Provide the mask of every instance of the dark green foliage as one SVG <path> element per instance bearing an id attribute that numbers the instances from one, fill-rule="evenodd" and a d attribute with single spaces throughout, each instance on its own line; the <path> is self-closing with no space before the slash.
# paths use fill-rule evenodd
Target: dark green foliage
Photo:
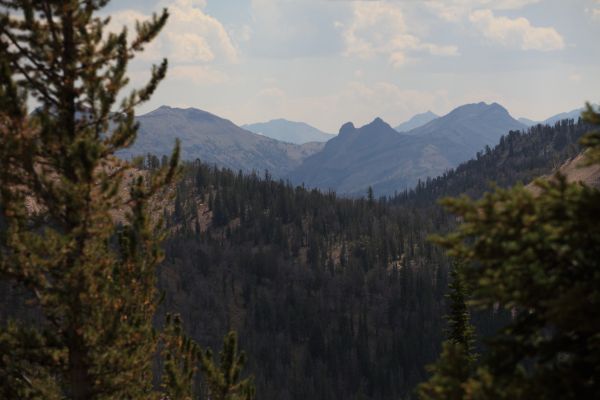
<path id="1" fill-rule="evenodd" d="M 168 188 L 178 173 L 179 145 L 170 159 L 149 158 L 148 171 L 138 171 L 135 164 L 120 160 L 114 155 L 136 139 L 135 107 L 148 100 L 166 74 L 167 60 L 154 67 L 147 86 L 133 91 L 117 105 L 121 90 L 129 83 L 125 70 L 130 60 L 160 32 L 168 17 L 167 10 L 145 22 L 137 22 L 133 39 L 128 41 L 126 28 L 116 35 L 104 32 L 110 19 L 95 16 L 109 1 L 47 1 L 1 0 L 0 27 L 0 279 L 18 307 L 3 311 L 0 329 L 0 398 L 14 399 L 159 399 L 167 393 L 174 399 L 191 398 L 190 351 L 197 348 L 190 340 L 177 339 L 182 346 L 170 345 L 178 330 L 169 323 L 163 335 L 156 335 L 152 324 L 158 303 L 156 268 L 164 257 L 159 245 L 164 236 L 159 217 L 152 218 L 152 206 L 168 199 Z M 167 359 L 162 392 L 153 386 L 153 360 L 157 352 L 158 338 L 162 336 Z M 29 116 L 25 110 L 28 97 L 36 99 L 41 106 Z"/>
<path id="2" fill-rule="evenodd" d="M 157 35 L 167 20 L 167 12 L 138 24 L 133 40 L 128 41 L 125 33 L 102 35 L 108 20 L 95 16 L 107 1 L 37 1 L 5 0 L 0 18 L 0 88 L 2 108 L 0 112 L 0 201 L 5 225 L 0 240 L 0 277 L 23 290 L 33 306 L 36 324 L 28 324 L 22 319 L 4 324 L 0 333 L 2 395 L 8 398 L 69 398 L 73 399 L 152 398 L 152 356 L 154 349 L 152 318 L 156 306 L 155 267 L 163 259 L 158 244 L 161 237 L 149 220 L 147 210 L 149 199 L 171 182 L 177 170 L 178 156 L 177 150 L 169 165 L 152 175 L 134 175 L 125 186 L 126 172 L 131 172 L 131 165 L 116 159 L 114 153 L 135 140 L 134 108 L 148 99 L 166 73 L 166 61 L 154 69 L 147 86 L 133 92 L 117 106 L 117 97 L 128 81 L 125 72 L 129 60 Z M 31 116 L 27 116 L 25 104 L 27 96 L 35 98 L 41 106 Z M 121 225 L 114 222 L 114 212 L 122 209 Z"/>
<path id="3" fill-rule="evenodd" d="M 473 291 L 473 305 L 489 309 L 499 305 L 513 312 L 513 319 L 505 328 L 488 340 L 488 349 L 476 371 L 463 381 L 466 399 L 572 399 L 597 398 L 600 394 L 600 348 L 599 344 L 600 320 L 600 191 L 578 183 L 568 183 L 564 177 L 557 174 L 553 179 L 536 182 L 540 193 L 534 194 L 521 186 L 507 190 L 499 189 L 474 202 L 464 198 L 445 201 L 446 205 L 464 220 L 456 232 L 437 240 L 450 249 L 450 254 L 471 263 L 465 270 L 465 275 Z M 593 163 L 599 147 L 593 133 L 582 140 Z M 600 116 L 590 108 L 586 115 L 591 123 L 597 124 Z"/>
<path id="4" fill-rule="evenodd" d="M 595 130 L 589 133 L 582 139 L 582 143 L 587 149 L 587 155 L 588 163 L 600 163 L 600 130 L 598 130 L 598 126 L 600 126 L 600 113 L 596 110 L 588 103 L 586 106 L 586 110 L 583 112 L 583 116 L 586 121 L 595 126 Z"/>
<path id="5" fill-rule="evenodd" d="M 246 363 L 246 358 L 244 353 L 238 353 L 238 341 L 236 332 L 230 332 L 225 336 L 222 350 L 219 354 L 219 365 L 214 362 L 212 351 L 210 349 L 200 356 L 201 360 L 201 367 L 205 384 L 207 388 L 207 392 L 208 398 L 216 400 L 253 400 L 255 397 L 255 391 L 253 382 L 251 378 L 240 380 L 241 373 Z"/>
<path id="6" fill-rule="evenodd" d="M 437 361 L 426 368 L 432 374 L 428 381 L 418 386 L 418 397 L 423 400 L 462 400 L 465 395 L 465 383 L 473 370 L 475 355 L 473 354 L 474 330 L 470 320 L 470 315 L 467 305 L 468 291 L 462 275 L 462 264 L 456 262 L 451 271 L 451 281 L 449 287 L 450 312 L 447 318 L 448 322 L 447 339 L 442 345 L 442 351 Z"/>
<path id="7" fill-rule="evenodd" d="M 474 332 L 470 321 L 471 317 L 467 305 L 468 290 L 465 282 L 461 274 L 462 264 L 455 264 L 451 270 L 450 276 L 449 293 L 448 295 L 450 307 L 450 312 L 447 317 L 448 323 L 448 330 L 447 335 L 449 341 L 462 345 L 468 354 L 472 354 L 474 338 Z"/>
<path id="8" fill-rule="evenodd" d="M 185 400 L 193 398 L 195 382 L 195 378 L 201 356 L 201 350 L 197 344 L 184 333 L 181 320 L 178 315 L 173 316 L 169 314 L 166 317 L 165 326 L 161 333 L 161 337 L 163 369 L 161 388 L 165 396 L 171 399 Z"/>
<path id="9" fill-rule="evenodd" d="M 352 398 L 360 393 L 367 399 L 405 398 L 425 375 L 424 366 L 437 356 L 442 335 L 447 281 L 446 260 L 426 239 L 427 231 L 435 230 L 432 220 L 447 224 L 440 209 L 421 211 L 388 206 L 373 199 L 350 200 L 273 181 L 197 164 L 189 166 L 177 191 L 181 212 L 173 210 L 169 228 L 177 233 L 166 242 L 167 260 L 160 280 L 167 293 L 165 306 L 168 311 L 179 312 L 192 323 L 187 331 L 198 341 L 217 346 L 223 334 L 232 329 L 239 331 L 242 345 L 252 356 L 248 366 L 256 373 L 257 392 L 265 399 L 325 399 Z M 229 216 L 226 222 L 215 214 L 216 205 L 209 209 L 211 198 Z M 499 326 L 492 315 L 490 326 Z"/>
<path id="10" fill-rule="evenodd" d="M 580 119 L 578 121 L 568 120 L 559 121 L 554 126 L 542 125 L 533 126 L 526 132 L 515 131 L 503 136 L 496 148 L 477 153 L 477 157 L 438 177 L 428 178 L 426 182 L 421 182 L 413 189 L 391 199 L 392 203 L 409 204 L 418 207 L 435 204 L 437 200 L 445 196 L 456 196 L 465 194 L 473 198 L 478 198 L 489 189 L 489 183 L 493 182 L 500 187 L 509 187 L 518 182 L 527 183 L 533 179 L 549 173 L 580 152 L 579 140 L 590 128 L 590 123 Z"/>
<path id="11" fill-rule="evenodd" d="M 296 188 L 281 182 L 219 170 L 199 164 L 189 166 L 184 179 L 175 190 L 175 204 L 165 203 L 162 191 L 177 172 L 177 152 L 171 160 L 151 158 L 130 163 L 117 160 L 113 154 L 135 141 L 134 107 L 147 100 L 166 73 L 166 61 L 154 68 L 149 84 L 116 104 L 121 89 L 128 83 L 124 72 L 130 59 L 159 32 L 167 17 L 167 12 L 137 26 L 134 40 L 128 42 L 126 33 L 102 35 L 108 21 L 93 16 L 107 1 L 0 1 L 10 11 L 24 11 L 21 19 L 0 16 L 0 187 L 1 221 L 0 278 L 22 291 L 33 307 L 20 304 L 14 311 L 30 309 L 31 315 L 3 324 L 0 336 L 0 393 L 5 398 L 80 399 L 194 398 L 196 387 L 210 392 L 211 398 L 253 398 L 252 383 L 239 374 L 245 360 L 237 351 L 237 337 L 227 334 L 219 366 L 189 338 L 215 346 L 231 329 L 241 331 L 241 345 L 253 355 L 248 365 L 257 372 L 256 381 L 262 399 L 390 399 L 410 396 L 413 386 L 425 377 L 424 366 L 437 356 L 442 335 L 448 263 L 444 254 L 425 239 L 430 232 L 446 231 L 454 221 L 428 201 L 451 190 L 448 175 L 418 208 L 408 202 L 396 206 L 387 201 L 338 199 L 335 194 Z M 572 140 L 581 125 L 562 124 L 554 128 L 539 128 L 537 155 L 527 171 L 546 171 L 577 148 Z M 166 260 L 158 275 L 167 295 L 161 311 L 179 311 L 188 323 L 186 336 L 178 318 L 168 319 L 164 332 L 156 333 L 151 325 L 157 303 L 155 266 L 164 258 L 158 245 L 165 232 L 156 228 L 149 212 L 152 203 L 167 220 Z M 476 170 L 491 170 L 495 164 L 485 162 L 499 154 L 505 157 L 506 182 L 515 183 L 517 166 L 525 165 L 528 138 L 514 135 L 507 143 L 478 157 Z M 493 331 L 503 318 L 490 313 L 473 318 L 482 330 Z M 164 357 L 160 391 L 154 385 L 152 363 L 158 348 Z M 480 191 L 482 176 L 470 171 L 477 179 L 465 178 L 458 191 Z M 24 104 L 28 93 L 42 105 L 30 118 Z M 444 352 L 451 361 L 468 353 L 445 347 Z M 477 380 L 484 392 L 492 378 Z M 491 377 L 493 371 L 481 369 L 476 376 Z M 194 378 L 197 369 L 205 373 L 203 378 Z"/>
<path id="12" fill-rule="evenodd" d="M 418 398 L 422 400 L 463 400 L 466 395 L 466 386 L 465 382 L 468 380 L 473 368 L 472 360 L 467 350 L 463 344 L 448 340 L 442 344 L 442 351 L 438 359 L 427 368 L 431 375 L 427 382 L 420 384 L 417 389 Z"/>
<path id="13" fill-rule="evenodd" d="M 180 316 L 167 314 L 165 326 L 161 334 L 162 354 L 164 362 L 161 387 L 164 395 L 171 399 L 188 400 L 199 398 L 205 398 L 213 400 L 253 400 L 255 396 L 255 390 L 252 378 L 240 379 L 246 360 L 244 353 L 238 353 L 237 336 L 235 332 L 230 332 L 225 336 L 219 364 L 214 361 L 211 350 L 202 351 L 198 345 L 184 333 Z M 199 383 L 196 375 L 198 371 L 202 371 L 202 378 Z"/>
<path id="14" fill-rule="evenodd" d="M 290 399 L 326 399 L 349 398 L 388 399 L 410 396 L 416 384 L 426 378 L 425 366 L 438 356 L 443 335 L 444 316 L 448 311 L 446 300 L 448 261 L 440 250 L 426 240 L 430 233 L 447 231 L 456 224 L 440 207 L 428 201 L 349 199 L 339 198 L 334 194 L 292 187 L 286 183 L 197 164 L 187 166 L 185 177 L 177 190 L 176 208 L 168 214 L 170 229 L 176 233 L 166 244 L 167 264 L 160 277 L 166 293 L 165 309 L 185 315 L 190 335 L 200 342 L 218 346 L 223 335 L 231 329 L 239 331 L 242 345 L 252 356 L 248 366 L 255 373 L 258 392 L 263 398 Z M 463 190 L 473 194 L 482 193 L 486 184 L 478 173 L 485 159 L 503 153 L 504 183 L 511 184 L 537 173 L 547 173 L 571 152 L 553 149 L 552 140 L 563 129 L 573 139 L 585 126 L 566 122 L 532 131 L 531 135 L 512 134 L 511 139 L 461 169 Z M 509 320 L 510 311 L 473 312 L 473 321 L 481 338 L 490 335 Z M 447 175 L 435 195 L 453 194 L 452 175 Z M 525 168 L 527 155 L 542 148 L 547 152 L 529 169 Z M 446 350 L 448 357 L 470 355 L 453 347 Z M 473 343 L 473 350 L 481 351 L 481 344 Z M 507 151 L 509 142 L 513 148 L 512 155 Z"/>

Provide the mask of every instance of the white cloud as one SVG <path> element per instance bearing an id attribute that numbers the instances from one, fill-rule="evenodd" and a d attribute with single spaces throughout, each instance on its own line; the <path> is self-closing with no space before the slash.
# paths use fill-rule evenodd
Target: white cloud
<path id="1" fill-rule="evenodd" d="M 487 10 L 476 10 L 470 14 L 469 19 L 480 32 L 487 38 L 492 41 L 508 47 L 515 47 L 524 50 L 553 51 L 563 49 L 565 45 L 563 37 L 553 28 L 549 27 L 534 27 L 526 18 L 522 17 L 514 19 L 503 17 L 495 16 L 492 11 Z"/>
<path id="2" fill-rule="evenodd" d="M 494 10 L 510 10 L 519 9 L 529 5 L 541 2 L 543 0 L 429 0 L 424 3 L 431 11 L 439 17 L 447 21 L 456 22 L 467 16 L 472 10 L 483 8 Z"/>
<path id="3" fill-rule="evenodd" d="M 586 7 L 584 10 L 587 15 L 594 21 L 600 21 L 600 0 L 592 0 L 593 4 L 592 7 Z"/>
<path id="4" fill-rule="evenodd" d="M 454 56 L 458 54 L 457 46 L 440 45 L 424 42 L 418 37 L 410 33 L 402 11 L 398 5 L 382 2 L 362 2 L 354 4 L 352 20 L 346 24 L 336 22 L 336 26 L 341 29 L 345 44 L 345 56 L 356 56 L 360 58 L 369 58 L 379 55 L 387 56 L 390 63 L 397 67 L 404 65 L 409 58 L 408 53 L 415 52 L 424 52 L 434 55 Z"/>
<path id="5" fill-rule="evenodd" d="M 192 33 L 182 33 L 166 32 L 165 34 L 167 39 L 170 43 L 175 44 L 172 48 L 169 57 L 172 61 L 179 62 L 193 61 L 202 62 L 209 62 L 215 60 L 215 54 L 205 38 L 199 35 Z"/>
<path id="6" fill-rule="evenodd" d="M 245 55 L 252 57 L 260 57 L 285 59 L 289 58 L 320 57 L 339 54 L 342 43 L 339 32 L 335 27 L 335 20 L 344 20 L 351 6 L 343 2 L 336 2 L 315 0 L 292 1 L 288 0 L 250 0 L 251 34 L 242 46 Z"/>
<path id="7" fill-rule="evenodd" d="M 178 65 L 178 66 L 171 67 L 167 76 L 167 80 L 181 80 L 186 82 L 190 82 L 196 85 L 213 85 L 226 83 L 231 79 L 224 73 L 208 66 L 196 65 Z"/>
<path id="8" fill-rule="evenodd" d="M 519 9 L 529 5 L 541 2 L 543 0 L 479 0 L 475 0 L 475 2 L 485 6 L 488 8 L 500 10 Z"/>
<path id="9" fill-rule="evenodd" d="M 376 117 L 381 117 L 387 122 L 394 125 L 417 113 L 432 109 L 446 109 L 448 105 L 447 93 L 443 90 L 422 90 L 406 89 L 389 82 L 381 81 L 368 84 L 353 80 L 346 83 L 337 90 L 321 95 L 298 96 L 277 86 L 267 86 L 249 99 L 247 103 L 234 109 L 218 110 L 225 115 L 229 115 L 246 123 L 283 117 L 293 120 L 304 121 L 332 133 L 336 133 L 343 122 L 351 120 L 357 125 L 363 125 L 371 121 Z M 322 112 L 328 110 L 327 114 Z"/>
<path id="10" fill-rule="evenodd" d="M 147 48 L 140 58 L 146 60 L 157 60 L 166 56 L 172 63 L 205 63 L 215 61 L 237 62 L 238 58 L 237 50 L 231 38 L 220 21 L 204 12 L 206 0 L 173 0 L 161 2 L 160 6 L 168 6 L 170 17 L 163 31 Z M 134 10 L 122 10 L 113 14 L 109 30 L 118 31 L 125 25 L 131 29 L 137 20 L 146 20 L 150 17 Z"/>

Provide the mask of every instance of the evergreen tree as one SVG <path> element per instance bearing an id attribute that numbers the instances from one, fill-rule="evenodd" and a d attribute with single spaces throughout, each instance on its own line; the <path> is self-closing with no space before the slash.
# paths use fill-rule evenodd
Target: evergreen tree
<path id="1" fill-rule="evenodd" d="M 475 359 L 473 352 L 473 328 L 470 322 L 470 315 L 466 302 L 468 291 L 461 273 L 462 265 L 456 262 L 451 271 L 451 281 L 449 287 L 450 291 L 447 296 L 450 301 L 450 313 L 447 317 L 448 322 L 447 339 L 442 345 L 442 351 L 438 360 L 427 368 L 432 375 L 427 382 L 421 384 L 418 388 L 419 398 L 423 400 L 462 400 L 465 396 L 466 383 L 472 371 Z"/>
<path id="2" fill-rule="evenodd" d="M 223 348 L 219 354 L 219 364 L 217 364 L 213 358 L 212 351 L 209 349 L 200 354 L 200 364 L 203 374 L 203 378 L 207 387 L 208 397 L 212 400 L 253 400 L 255 397 L 255 390 L 252 378 L 241 379 L 241 373 L 246 363 L 246 358 L 245 353 L 238 353 L 238 341 L 236 332 L 231 332 L 224 337 Z"/>
<path id="3" fill-rule="evenodd" d="M 121 91 L 127 84 L 126 69 L 130 60 L 155 38 L 167 21 L 167 11 L 135 25 L 135 36 L 130 41 L 125 27 L 119 34 L 105 32 L 110 19 L 96 16 L 109 0 L 3 0 L 0 21 L 0 207 L 3 228 L 0 239 L 0 277 L 26 290 L 33 305 L 34 324 L 20 319 L 0 328 L 0 397 L 12 399 L 148 399 L 162 397 L 153 386 L 153 362 L 159 338 L 152 325 L 158 299 L 156 287 L 156 267 L 164 257 L 158 245 L 163 237 L 159 225 L 150 216 L 149 207 L 164 200 L 164 191 L 178 173 L 179 145 L 175 146 L 174 155 L 159 168 L 158 160 L 153 158 L 149 171 L 137 171 L 134 164 L 115 158 L 116 152 L 132 144 L 136 137 L 135 107 L 149 99 L 167 71 L 167 60 L 154 67 L 148 84 L 118 101 Z M 174 392 L 186 382 L 168 380 L 171 364 L 167 361 L 163 392 L 175 394 L 172 399 L 189 397 L 187 392 Z M 31 97 L 41 105 L 30 117 L 27 112 L 26 103 Z M 185 357 L 178 350 L 169 359 Z M 175 332 L 168 324 L 165 335 Z"/>
<path id="4" fill-rule="evenodd" d="M 596 127 L 596 130 L 589 133 L 582 139 L 582 143 L 587 149 L 587 162 L 590 164 L 596 164 L 600 163 L 600 130 L 598 130 L 598 126 L 600 126 L 600 113 L 594 110 L 592 106 L 588 103 L 585 110 L 582 114 L 584 120 Z"/>
<path id="5" fill-rule="evenodd" d="M 374 192 L 372 187 L 370 186 L 369 185 L 367 192 L 367 201 L 370 207 L 374 205 Z"/>
<path id="6" fill-rule="evenodd" d="M 167 315 L 165 327 L 161 335 L 161 342 L 163 347 L 164 371 L 162 378 L 162 387 L 164 395 L 171 399 L 183 400 L 194 399 L 198 393 L 203 392 L 206 398 L 212 400 L 255 400 L 255 390 L 252 376 L 241 380 L 241 374 L 245 364 L 246 358 L 244 353 L 238 353 L 237 338 L 236 333 L 232 332 L 225 336 L 222 350 L 220 354 L 220 364 L 217 364 L 213 358 L 211 350 L 202 351 L 198 345 L 183 332 L 182 321 L 178 315 Z M 197 381 L 196 374 L 198 370 L 202 371 L 203 390 L 196 386 Z"/>
<path id="7" fill-rule="evenodd" d="M 419 385 L 417 391 L 419 399 L 424 400 L 462 400 L 466 398 L 466 383 L 469 378 L 472 371 L 472 361 L 468 354 L 464 345 L 449 340 L 442 343 L 442 351 L 437 361 L 426 368 L 431 374 L 429 380 Z"/>
<path id="8" fill-rule="evenodd" d="M 463 346 L 468 355 L 472 356 L 474 336 L 474 329 L 470 321 L 470 313 L 467 306 L 468 289 L 461 272 L 462 266 L 460 263 L 455 263 L 450 273 L 451 279 L 449 286 L 450 291 L 447 296 L 450 301 L 450 312 L 447 317 L 448 325 L 448 340 L 452 342 Z"/>
<path id="9" fill-rule="evenodd" d="M 536 181 L 539 193 L 535 194 L 521 185 L 509 190 L 498 189 L 476 202 L 464 198 L 445 201 L 449 208 L 464 220 L 456 232 L 438 240 L 443 245 L 450 249 L 450 254 L 472 263 L 465 271 L 466 278 L 473 290 L 473 303 L 479 307 L 490 309 L 500 305 L 514 312 L 513 320 L 488 342 L 488 352 L 477 369 L 463 385 L 466 399 L 566 399 L 597 398 L 600 394 L 600 348 L 597 341 L 600 328 L 600 191 L 580 183 L 568 183 L 565 177 L 558 174 L 551 179 Z M 589 163 L 597 163 L 600 146 L 597 133 L 591 133 L 582 140 Z M 589 122 L 597 125 L 600 121 L 600 114 L 589 106 L 585 116 Z"/>
<path id="10" fill-rule="evenodd" d="M 106 20 L 95 15 L 108 1 L 42 1 L 2 0 L 3 13 L 0 19 L 0 41 L 2 49 L 0 87 L 3 106 L 0 145 L 0 202 L 7 227 L 2 236 L 0 268 L 2 275 L 28 290 L 43 321 L 36 327 L 14 322 L 1 332 L 0 343 L 4 355 L 0 376 L 11 384 L 1 384 L 7 398 L 54 398 L 89 399 L 112 398 L 149 398 L 152 391 L 152 355 L 154 351 L 152 320 L 156 306 L 155 269 L 162 256 L 153 227 L 147 213 L 148 200 L 172 180 L 177 171 L 178 148 L 167 167 L 154 174 L 137 174 L 126 184 L 125 172 L 131 172 L 130 164 L 116 160 L 115 152 L 135 141 L 137 127 L 133 108 L 149 99 L 166 72 L 166 60 L 153 69 L 151 79 L 145 87 L 134 91 L 116 107 L 117 95 L 128 82 L 125 74 L 128 61 L 157 35 L 169 17 L 166 11 L 148 21 L 136 24 L 136 37 L 128 42 L 126 29 L 118 34 L 105 34 Z M 26 112 L 27 96 L 36 99 L 41 107 L 29 118 Z M 121 228 L 114 222 L 117 210 L 126 210 Z"/>

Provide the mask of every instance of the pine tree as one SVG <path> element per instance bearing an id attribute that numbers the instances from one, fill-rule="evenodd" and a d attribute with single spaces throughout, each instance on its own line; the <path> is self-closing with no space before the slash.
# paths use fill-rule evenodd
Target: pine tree
<path id="1" fill-rule="evenodd" d="M 447 340 L 442 345 L 442 351 L 438 360 L 427 368 L 432 375 L 428 381 L 419 385 L 418 390 L 419 398 L 423 400 L 460 400 L 464 398 L 466 393 L 466 383 L 473 369 L 475 358 L 473 351 L 473 333 L 474 329 L 470 322 L 470 314 L 466 302 L 468 291 L 461 272 L 462 263 L 456 263 L 451 271 L 451 280 L 447 297 L 450 301 L 448 320 Z"/>
<path id="2" fill-rule="evenodd" d="M 143 159 L 126 162 L 114 157 L 117 151 L 132 144 L 136 136 L 135 107 L 148 100 L 167 71 L 167 60 L 154 67 L 148 84 L 117 103 L 120 92 L 128 82 L 125 72 L 129 61 L 157 36 L 169 16 L 166 10 L 146 22 L 136 23 L 134 40 L 128 41 L 126 28 L 118 34 L 104 32 L 110 19 L 95 16 L 108 0 L 48 1 L 5 0 L 0 18 L 0 203 L 0 277 L 26 290 L 33 303 L 36 323 L 26 323 L 24 319 L 12 320 L 0 329 L 0 397 L 11 399 L 146 399 L 158 398 L 191 399 L 199 359 L 205 369 L 212 366 L 199 347 L 182 333 L 180 319 L 168 318 L 164 331 L 157 335 L 152 324 L 157 305 L 156 268 L 163 256 L 159 245 L 164 236 L 156 218 L 151 218 L 150 207 L 161 208 L 165 192 L 178 173 L 179 148 L 178 143 L 170 160 L 151 158 L 150 171 L 135 169 L 144 166 Z M 160 391 L 154 387 L 153 365 L 160 345 L 164 368 Z M 250 380 L 240 382 L 228 380 L 228 392 L 254 393 Z M 31 115 L 27 115 L 27 98 L 35 98 L 41 106 Z M 235 357 L 238 376 L 243 364 Z"/>
<path id="3" fill-rule="evenodd" d="M 203 378 L 208 389 L 208 397 L 212 400 L 253 400 L 255 396 L 254 384 L 252 378 L 241 379 L 241 373 L 246 362 L 246 358 L 245 353 L 238 353 L 238 341 L 236 332 L 231 332 L 224 337 L 223 348 L 219 354 L 219 364 L 215 363 L 211 350 L 209 349 L 200 354 L 200 364 L 203 374 Z"/>
<path id="4" fill-rule="evenodd" d="M 472 371 L 471 360 L 464 345 L 448 340 L 442 343 L 442 351 L 437 361 L 426 368 L 431 374 L 429 380 L 419 385 L 417 389 L 418 398 L 422 400 L 461 400 L 466 398 L 466 384 Z"/>
<path id="5" fill-rule="evenodd" d="M 596 164 L 600 163 L 600 130 L 596 130 L 589 133 L 582 139 L 582 143 L 587 149 L 587 164 Z M 592 106 L 588 103 L 585 110 L 582 115 L 584 120 L 589 123 L 597 127 L 600 126 L 600 113 L 594 110 Z"/>
<path id="6" fill-rule="evenodd" d="M 462 386 L 465 399 L 566 399 L 597 398 L 600 394 L 600 347 L 597 342 L 600 329 L 600 190 L 578 183 L 569 183 L 564 176 L 557 174 L 552 178 L 535 182 L 539 193 L 520 186 L 508 190 L 498 189 L 477 202 L 465 198 L 447 200 L 446 205 L 463 220 L 457 231 L 443 238 L 438 238 L 438 242 L 447 247 L 451 255 L 466 260 L 470 265 L 464 270 L 467 283 L 473 288 L 472 301 L 476 306 L 486 309 L 502 306 L 514 313 L 513 321 L 487 341 L 487 352 L 476 369 Z M 588 163 L 599 163 L 600 142 L 596 131 L 583 138 Z M 590 124 L 600 125 L 600 113 L 589 106 L 584 116 Z M 451 382 L 442 383 L 444 389 L 453 388 Z"/>
<path id="7" fill-rule="evenodd" d="M 372 207 L 374 204 L 374 192 L 372 187 L 370 186 L 369 185 L 367 192 L 367 201 L 369 206 Z"/>
<path id="8" fill-rule="evenodd" d="M 119 93 L 127 85 L 126 68 L 129 61 L 157 36 L 169 17 L 166 11 L 136 25 L 134 38 L 129 41 L 126 28 L 117 34 L 104 32 L 110 19 L 97 16 L 98 11 L 107 4 L 106 0 L 74 0 L 54 1 L 3 0 L 0 26 L 0 205 L 6 228 L 0 240 L 0 276 L 27 290 L 32 299 L 40 323 L 32 325 L 14 320 L 0 330 L 0 385 L 3 398 L 144 399 L 153 398 L 152 364 L 156 343 L 152 322 L 157 302 L 155 268 L 163 257 L 158 245 L 162 235 L 156 232 L 148 212 L 149 199 L 172 181 L 178 170 L 178 146 L 166 168 L 150 173 L 134 171 L 131 164 L 117 159 L 115 153 L 135 141 L 137 126 L 134 117 L 134 108 L 149 99 L 166 72 L 167 60 L 152 68 L 152 75 L 146 86 L 132 92 L 118 104 Z M 27 98 L 35 99 L 40 106 L 30 117 L 26 110 Z"/>
<path id="9" fill-rule="evenodd" d="M 191 339 L 184 333 L 181 318 L 177 315 L 167 315 L 165 327 L 161 335 L 162 353 L 164 361 L 164 372 L 162 378 L 162 385 L 163 393 L 168 399 L 187 400 L 194 399 L 199 392 L 204 392 L 206 398 L 213 400 L 255 400 L 255 390 L 252 376 L 241 380 L 241 374 L 245 364 L 246 358 L 244 353 L 238 353 L 237 336 L 233 331 L 225 336 L 223 348 L 220 354 L 220 364 L 216 364 L 210 349 L 202 351 L 199 345 Z M 196 374 L 200 369 L 202 373 L 202 391 L 198 385 Z"/>
<path id="10" fill-rule="evenodd" d="M 468 289 L 461 272 L 462 266 L 460 263 L 455 263 L 450 273 L 451 279 L 449 286 L 449 292 L 447 297 L 450 301 L 450 312 L 447 317 L 448 323 L 448 340 L 454 343 L 462 345 L 469 356 L 473 358 L 474 329 L 470 321 L 470 313 L 467 306 Z"/>

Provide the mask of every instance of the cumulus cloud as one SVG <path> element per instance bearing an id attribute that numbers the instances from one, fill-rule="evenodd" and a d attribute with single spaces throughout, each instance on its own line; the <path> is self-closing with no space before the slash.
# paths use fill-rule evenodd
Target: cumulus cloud
<path id="1" fill-rule="evenodd" d="M 311 0 L 298 1 L 250 0 L 251 34 L 243 45 L 244 53 L 251 56 L 274 58 L 286 58 L 319 57 L 338 54 L 342 45 L 339 34 L 334 25 L 335 20 L 346 16 L 348 5 L 340 2 L 319 1 Z"/>
<path id="2" fill-rule="evenodd" d="M 141 57 L 154 60 L 164 57 L 175 63 L 206 63 L 214 61 L 236 62 L 238 58 L 237 50 L 232 40 L 221 22 L 204 12 L 206 0 L 174 0 L 161 2 L 160 6 L 169 6 L 170 17 L 163 31 L 152 44 L 151 43 Z M 122 10 L 112 15 L 110 30 L 117 31 L 123 26 L 133 27 L 136 20 L 145 20 L 150 17 L 134 10 Z"/>
<path id="3" fill-rule="evenodd" d="M 492 41 L 508 47 L 515 47 L 524 50 L 553 51 L 563 49 L 565 45 L 563 37 L 553 28 L 549 27 L 534 27 L 526 18 L 522 17 L 514 19 L 499 16 L 495 16 L 491 10 L 487 9 L 485 10 L 476 10 L 470 14 L 469 19 L 480 32 L 487 38 Z"/>
<path id="4" fill-rule="evenodd" d="M 397 67 L 402 66 L 408 59 L 408 53 L 415 52 L 424 52 L 434 55 L 452 56 L 458 54 L 457 46 L 441 45 L 425 42 L 410 32 L 401 9 L 398 5 L 384 2 L 362 2 L 354 4 L 353 15 L 350 22 L 345 24 L 338 22 L 336 26 L 341 29 L 346 48 L 344 54 L 348 56 L 356 56 L 362 58 L 370 58 L 377 55 L 387 56 L 391 64 Z"/>
<path id="5" fill-rule="evenodd" d="M 332 133 L 337 132 L 342 123 L 351 120 L 357 125 L 366 124 L 378 116 L 393 125 L 419 112 L 430 109 L 448 109 L 448 93 L 443 90 L 419 90 L 403 88 L 390 82 L 381 81 L 367 84 L 357 80 L 352 80 L 336 90 L 322 95 L 298 96 L 277 86 L 268 86 L 261 90 L 241 107 L 237 107 L 234 111 L 223 111 L 224 114 L 236 114 L 238 118 L 245 122 L 253 122 L 257 120 L 267 120 L 283 116 L 293 120 L 304 121 Z M 327 113 L 322 112 L 327 109 Z"/>
<path id="6" fill-rule="evenodd" d="M 447 21 L 456 22 L 469 15 L 470 12 L 476 9 L 484 8 L 492 10 L 513 10 L 522 8 L 529 5 L 541 2 L 543 0 L 429 0 L 424 3 L 431 11 L 439 17 Z"/>
<path id="7" fill-rule="evenodd" d="M 591 8 L 593 9 L 588 9 L 586 10 L 589 14 L 593 21 L 600 21 L 600 8 Z"/>
<path id="8" fill-rule="evenodd" d="M 180 80 L 198 85 L 212 85 L 221 84 L 229 81 L 229 77 L 224 73 L 208 66 L 200 65 L 176 65 L 170 69 L 167 79 Z"/>

